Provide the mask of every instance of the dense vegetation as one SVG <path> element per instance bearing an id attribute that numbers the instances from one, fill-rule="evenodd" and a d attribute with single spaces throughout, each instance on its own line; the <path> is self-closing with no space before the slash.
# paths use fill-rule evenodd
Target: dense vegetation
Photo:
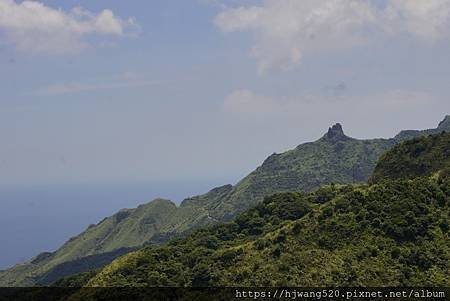
<path id="1" fill-rule="evenodd" d="M 376 182 L 385 179 L 394 179 L 398 178 L 409 179 L 421 176 L 429 176 L 439 171 L 450 173 L 450 163 L 448 159 L 450 156 L 450 133 L 443 133 L 427 137 L 419 137 L 401 144 L 395 147 L 389 152 L 383 155 L 376 166 L 373 176 L 371 177 L 371 181 Z"/>
<path id="2" fill-rule="evenodd" d="M 414 180 L 396 180 L 370 186 L 355 186 L 329 187 L 310 194 L 283 193 L 268 198 L 253 209 L 237 217 L 233 222 L 200 230 L 186 238 L 175 240 L 164 246 L 146 248 L 118 259 L 104 269 L 89 282 L 90 286 L 315 286 L 448 286 L 450 277 L 449 217 L 450 181 L 446 179 L 419 178 Z"/>
<path id="3" fill-rule="evenodd" d="M 339 184 L 365 182 L 371 174 L 380 155 L 400 141 L 408 138 L 450 129 L 450 120 L 448 116 L 436 129 L 421 131 L 406 131 L 399 134 L 396 138 L 388 139 L 358 140 L 345 136 L 339 123 L 334 126 L 320 139 L 314 142 L 302 144 L 296 148 L 281 154 L 274 154 L 267 158 L 262 165 L 234 186 L 228 185 L 216 188 L 206 194 L 186 199 L 178 208 L 170 201 L 159 199 L 133 209 L 123 210 L 95 225 L 90 226 L 86 231 L 71 239 L 55 252 L 42 254 L 27 262 L 0 273 L 0 286 L 27 286 L 35 284 L 47 284 L 68 275 L 102 267 L 124 253 L 146 245 L 157 245 L 165 243 L 172 238 L 185 236 L 203 226 L 232 220 L 236 215 L 254 206 L 270 194 L 292 191 L 311 191 L 325 185 L 333 183 Z"/>

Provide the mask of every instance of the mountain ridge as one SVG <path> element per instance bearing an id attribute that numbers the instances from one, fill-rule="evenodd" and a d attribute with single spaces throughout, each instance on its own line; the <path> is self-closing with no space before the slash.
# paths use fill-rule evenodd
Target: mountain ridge
<path id="1" fill-rule="evenodd" d="M 402 131 L 396 137 L 388 139 L 372 139 L 362 140 L 349 137 L 345 135 L 341 124 L 335 124 L 318 140 L 301 144 L 291 150 L 278 154 L 272 154 L 261 165 L 235 185 L 226 185 L 214 188 L 205 194 L 187 198 L 178 206 L 168 200 L 157 199 L 133 209 L 127 209 L 103 220 L 68 241 L 60 248 L 54 252 L 41 254 L 29 261 L 0 272 L 0 286 L 9 286 L 41 284 L 49 284 L 47 274 L 55 275 L 50 279 L 56 279 L 55 270 L 61 270 L 59 265 L 76 260 L 82 266 L 83 258 L 110 252 L 115 255 L 114 250 L 124 248 L 139 248 L 147 244 L 162 244 L 172 238 L 186 235 L 207 224 L 229 221 L 238 214 L 262 201 L 265 196 L 275 193 L 291 191 L 311 191 L 327 184 L 361 183 L 367 180 L 375 167 L 375 163 L 382 154 L 398 143 L 409 138 L 450 129 L 449 115 L 438 126 L 438 128 L 421 131 Z M 71 275 L 65 268 L 60 277 Z M 109 260 L 115 259 L 114 255 Z"/>
<path id="2" fill-rule="evenodd" d="M 398 141 L 402 141 L 414 138 L 421 135 L 425 135 L 436 134 L 442 131 L 450 131 L 450 115 L 446 115 L 443 120 L 439 122 L 438 127 L 434 129 L 420 130 L 404 130 L 402 131 L 393 138 L 394 139 Z"/>
<path id="3" fill-rule="evenodd" d="M 187 237 L 160 247 L 148 247 L 126 255 L 114 261 L 88 280 L 82 279 L 77 283 L 88 287 L 123 286 L 153 286 L 272 287 L 359 287 L 414 286 L 446 287 L 450 276 L 449 204 L 450 198 L 450 173 L 440 173 L 437 178 L 434 174 L 450 167 L 450 133 L 442 133 L 403 142 L 384 154 L 377 165 L 376 173 L 383 181 L 370 184 L 328 185 L 311 193 L 295 192 L 285 192 L 266 197 L 262 203 L 239 215 L 231 222 L 199 230 Z M 423 163 L 431 158 L 440 158 L 423 170 Z M 392 164 L 398 158 L 398 165 L 405 165 L 403 170 Z"/>

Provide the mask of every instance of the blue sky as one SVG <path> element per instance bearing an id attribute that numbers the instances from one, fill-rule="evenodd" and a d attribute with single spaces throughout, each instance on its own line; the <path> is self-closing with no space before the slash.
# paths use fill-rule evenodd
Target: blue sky
<path id="1" fill-rule="evenodd" d="M 401 129 L 434 127 L 450 110 L 449 90 L 450 84 L 450 0 L 399 0 L 383 1 L 317 0 L 218 1 L 211 0 L 131 1 L 26 1 L 0 0 L 0 136 L 2 140 L 0 151 L 0 181 L 5 185 L 44 185 L 78 183 L 138 182 L 155 180 L 218 179 L 234 182 L 256 167 L 268 155 L 320 137 L 332 123 L 341 122 L 347 134 L 358 138 L 391 137 Z"/>

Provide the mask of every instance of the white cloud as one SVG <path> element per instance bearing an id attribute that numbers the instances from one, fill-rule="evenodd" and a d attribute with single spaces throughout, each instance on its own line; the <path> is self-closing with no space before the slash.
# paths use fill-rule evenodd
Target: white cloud
<path id="1" fill-rule="evenodd" d="M 37 1 L 24 1 L 20 3 L 13 0 L 0 0 L 0 33 L 6 40 L 6 44 L 11 44 L 24 51 L 36 53 L 74 53 L 90 45 L 86 38 L 93 35 L 114 36 L 123 36 L 139 29 L 133 18 L 126 20 L 119 19 L 110 9 L 105 9 L 97 14 L 91 12 L 78 7 L 74 8 L 68 12 L 58 9 L 51 8 Z"/>
<path id="2" fill-rule="evenodd" d="M 214 18 L 215 23 L 223 32 L 251 32 L 255 38 L 255 44 L 252 49 L 252 53 L 259 63 L 259 71 L 263 73 L 275 69 L 288 69 L 298 64 L 305 54 L 319 50 L 352 47 L 366 42 L 370 39 L 379 35 L 406 34 L 428 41 L 434 41 L 448 36 L 450 29 L 450 0 L 388 0 L 387 5 L 383 7 L 375 5 L 374 1 L 366 0 L 266 0 L 260 5 L 226 8 Z"/>
<path id="3" fill-rule="evenodd" d="M 100 78 L 83 81 L 74 81 L 57 83 L 42 87 L 41 87 L 27 95 L 40 96 L 52 96 L 79 93 L 98 90 L 102 90 L 122 88 L 152 86 L 161 84 L 161 81 L 150 80 L 141 75 L 130 72 L 125 72 L 125 73 L 115 76 L 107 78 Z"/>

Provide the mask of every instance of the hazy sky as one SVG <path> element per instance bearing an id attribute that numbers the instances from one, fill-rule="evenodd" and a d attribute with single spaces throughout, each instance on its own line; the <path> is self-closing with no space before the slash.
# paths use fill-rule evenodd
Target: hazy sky
<path id="1" fill-rule="evenodd" d="M 224 178 L 236 181 L 261 163 L 266 156 L 320 137 L 332 123 L 341 122 L 347 134 L 359 138 L 390 137 L 402 129 L 435 127 L 445 114 L 450 114 L 450 0 L 388 0 L 384 1 L 344 0 L 270 0 L 262 1 L 166 0 L 26 1 L 0 0 L 0 182 L 5 185 L 22 185 L 70 183 Z"/>

